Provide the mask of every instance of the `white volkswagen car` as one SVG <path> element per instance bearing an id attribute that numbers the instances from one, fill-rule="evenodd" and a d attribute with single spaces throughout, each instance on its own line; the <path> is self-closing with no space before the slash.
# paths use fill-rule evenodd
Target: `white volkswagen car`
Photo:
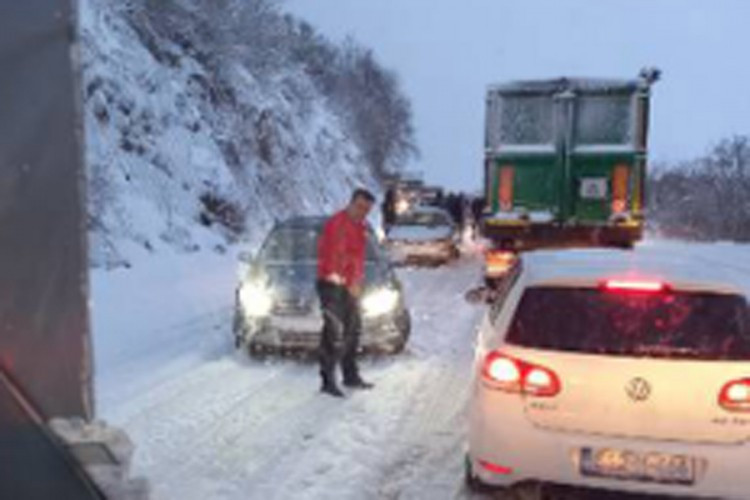
<path id="1" fill-rule="evenodd" d="M 704 269 L 686 262 L 660 261 L 626 252 L 586 251 L 529 253 L 501 291 L 502 297 L 489 309 L 480 330 L 475 361 L 475 383 L 471 398 L 466 476 L 469 487 L 508 487 L 527 482 L 557 484 L 680 497 L 750 498 L 750 322 L 746 297 L 740 284 L 731 285 L 731 277 L 715 277 L 716 269 Z"/>

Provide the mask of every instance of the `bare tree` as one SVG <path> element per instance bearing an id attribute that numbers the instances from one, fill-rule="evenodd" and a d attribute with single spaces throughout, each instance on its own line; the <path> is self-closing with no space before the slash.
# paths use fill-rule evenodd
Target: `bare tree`
<path id="1" fill-rule="evenodd" d="M 282 14 L 275 0 L 131 0 L 125 7 L 130 13 L 131 24 L 154 56 L 166 64 L 177 65 L 181 56 L 189 56 L 200 62 L 207 70 L 211 80 L 201 82 L 210 96 L 211 105 L 236 110 L 240 104 L 235 102 L 232 75 L 238 66 L 246 68 L 258 82 L 271 82 L 276 75 L 301 70 L 308 75 L 342 120 L 361 151 L 363 159 L 375 175 L 380 177 L 405 165 L 418 152 L 415 143 L 410 102 L 402 92 L 395 74 L 385 69 L 376 59 L 372 51 L 349 39 L 340 44 L 334 44 L 318 33 L 307 23 L 296 20 L 293 16 Z M 238 116 L 235 126 L 243 130 L 257 129 L 256 117 Z M 264 148 L 254 148 L 259 155 Z"/>
<path id="2" fill-rule="evenodd" d="M 750 138 L 746 136 L 735 136 L 722 141 L 705 157 L 653 173 L 651 177 L 651 205 L 650 216 L 667 235 L 700 239 L 729 239 L 741 241 L 750 241 Z"/>

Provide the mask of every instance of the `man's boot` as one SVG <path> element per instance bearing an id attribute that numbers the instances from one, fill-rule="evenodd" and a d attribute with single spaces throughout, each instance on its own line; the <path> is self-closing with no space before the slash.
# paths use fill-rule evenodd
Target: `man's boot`
<path id="1" fill-rule="evenodd" d="M 321 373 L 322 381 L 321 392 L 329 395 L 335 397 L 343 398 L 345 395 L 336 384 L 334 377 Z"/>
<path id="2" fill-rule="evenodd" d="M 329 395 L 335 397 L 342 398 L 346 396 L 339 388 L 336 384 L 323 384 L 321 388 L 321 392 Z"/>
<path id="3" fill-rule="evenodd" d="M 356 378 L 348 379 L 343 382 L 344 386 L 354 389 L 359 389 L 366 390 L 374 388 L 374 384 L 373 384 L 362 379 L 361 377 L 357 376 Z"/>

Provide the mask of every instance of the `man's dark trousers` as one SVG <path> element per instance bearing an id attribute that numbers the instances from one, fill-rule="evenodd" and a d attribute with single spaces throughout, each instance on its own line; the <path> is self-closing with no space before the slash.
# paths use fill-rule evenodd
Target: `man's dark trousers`
<path id="1" fill-rule="evenodd" d="M 320 372 L 324 385 L 336 385 L 335 371 L 339 355 L 336 345 L 336 340 L 341 338 L 343 346 L 340 358 L 341 367 L 345 384 L 358 382 L 360 378 L 356 358 L 361 330 L 361 318 L 357 299 L 350 293 L 346 287 L 322 280 L 318 280 L 317 287 L 324 321 L 319 350 L 320 362 Z"/>

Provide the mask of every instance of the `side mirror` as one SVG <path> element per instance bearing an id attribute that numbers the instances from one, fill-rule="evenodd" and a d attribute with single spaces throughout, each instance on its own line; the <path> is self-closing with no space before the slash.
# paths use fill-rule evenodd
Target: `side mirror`
<path id="1" fill-rule="evenodd" d="M 464 294 L 464 298 L 466 302 L 473 305 L 484 304 L 488 304 L 492 303 L 494 299 L 494 295 L 493 291 L 489 288 L 485 286 L 479 286 L 469 290 Z"/>

